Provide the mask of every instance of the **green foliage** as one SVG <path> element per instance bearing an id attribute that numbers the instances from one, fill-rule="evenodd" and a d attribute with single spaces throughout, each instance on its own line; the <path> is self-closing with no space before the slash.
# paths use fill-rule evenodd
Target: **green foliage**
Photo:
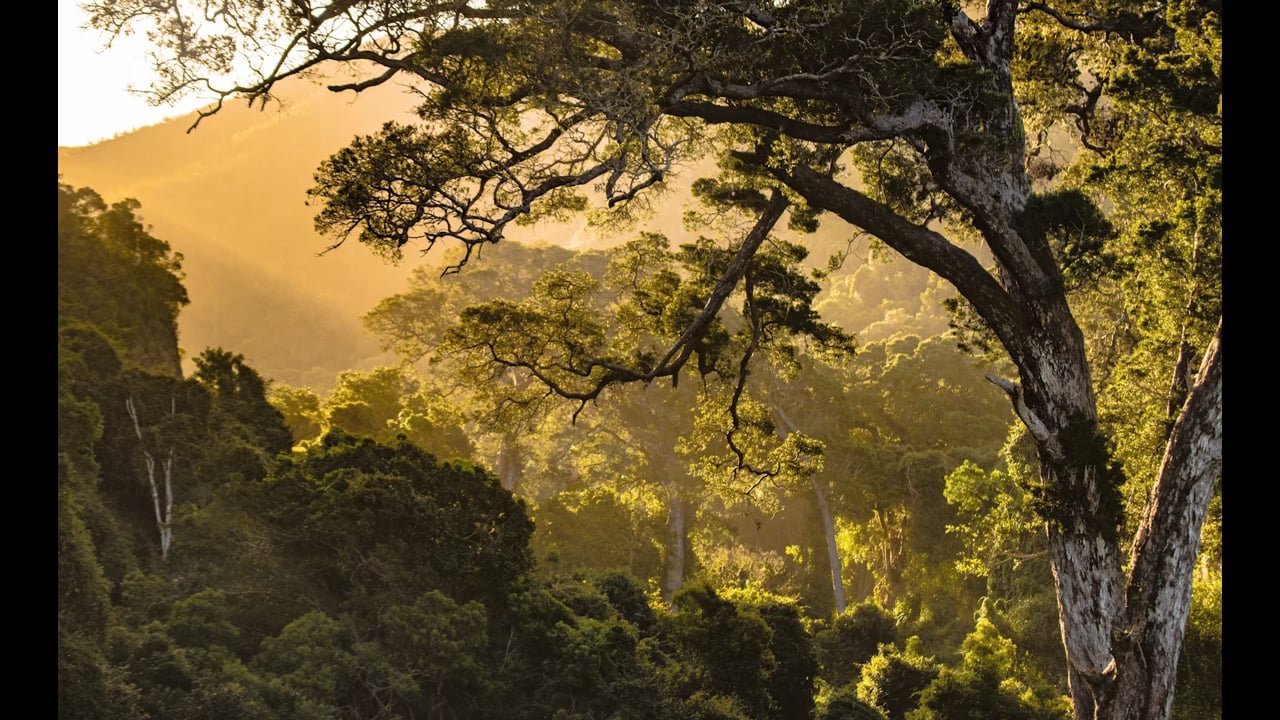
<path id="1" fill-rule="evenodd" d="M 210 439 L 204 446 L 201 460 L 196 466 L 196 474 L 211 479 L 214 486 L 235 480 L 257 481 L 264 477 L 278 454 L 288 451 L 292 444 L 292 436 L 282 416 L 267 400 L 265 383 L 256 371 L 247 364 L 242 356 L 217 348 L 204 351 L 194 359 L 197 370 L 192 378 L 208 392 L 210 400 L 206 430 Z"/>
<path id="2" fill-rule="evenodd" d="M 805 487 L 809 478 L 823 470 L 826 446 L 822 442 L 801 432 L 788 433 L 783 438 L 777 431 L 770 407 L 752 393 L 744 392 L 737 399 L 737 406 L 725 407 L 726 400 L 705 394 L 696 411 L 694 431 L 681 440 L 677 450 L 688 462 L 691 473 L 712 488 L 722 488 L 729 504 L 748 498 L 753 506 L 765 512 L 776 512 L 783 493 L 789 494 Z"/>
<path id="3" fill-rule="evenodd" d="M 437 590 L 460 602 L 481 599 L 496 601 L 532 567 L 527 545 L 533 529 L 521 502 L 502 489 L 494 477 L 477 468 L 459 463 L 441 464 L 412 444 L 402 442 L 386 445 L 334 431 L 300 457 L 282 460 L 263 484 L 243 488 L 245 507 L 255 507 L 294 562 L 295 571 L 335 599 L 344 598 L 354 609 L 391 600 L 410 601 L 426 591 Z"/>
<path id="4" fill-rule="evenodd" d="M 76 508 L 74 491 L 64 479 L 70 471 L 64 455 L 59 457 L 58 527 L 58 692 L 59 718 L 128 717 L 124 712 L 118 712 L 111 701 L 113 679 L 105 661 L 105 648 L 110 607 L 109 585 L 95 556 L 93 544 Z"/>
<path id="5" fill-rule="evenodd" d="M 207 589 L 174 602 L 167 625 L 170 636 L 178 643 L 185 647 L 208 648 L 218 645 L 225 647 L 234 646 L 239 636 L 239 629 L 230 622 L 225 593 L 212 589 Z"/>
<path id="6" fill-rule="evenodd" d="M 993 576 L 1002 565 L 1008 563 L 1016 570 L 1023 561 L 1047 550 L 1041 520 L 1033 510 L 1029 488 L 1036 483 L 1029 439 L 1021 426 L 1014 426 L 1000 455 L 1005 470 L 995 469 L 988 473 L 968 459 L 947 476 L 944 492 L 947 502 L 955 507 L 961 522 L 947 527 L 947 533 L 960 537 L 966 550 L 956 566 L 963 572 L 986 577 Z"/>
<path id="7" fill-rule="evenodd" d="M 750 717 L 764 715 L 770 711 L 770 697 L 766 689 L 767 680 L 776 668 L 776 660 L 769 651 L 771 629 L 758 613 L 722 597 L 706 584 L 691 584 L 676 593 L 672 600 L 674 612 L 667 621 L 666 630 L 681 659 L 677 688 L 701 689 L 711 693 L 736 698 Z"/>
<path id="8" fill-rule="evenodd" d="M 402 399 L 401 408 L 394 421 L 398 436 L 402 435 L 409 441 L 441 459 L 452 459 L 469 460 L 476 456 L 475 444 L 464 429 L 465 415 L 446 397 L 433 388 L 423 385 L 418 392 Z"/>
<path id="9" fill-rule="evenodd" d="M 568 580 L 514 594 L 511 599 L 512 627 L 504 654 L 513 667 L 505 699 L 509 705 L 492 704 L 491 711 L 497 715 L 531 719 L 551 716 L 571 718 L 603 717 L 638 718 L 654 717 L 654 708 L 660 703 L 661 691 L 656 674 L 642 662 L 637 627 L 614 612 L 604 594 L 593 584 Z"/>
<path id="10" fill-rule="evenodd" d="M 878 653 L 880 644 L 895 644 L 898 639 L 894 617 L 870 600 L 848 607 L 845 612 L 836 616 L 830 626 L 817 634 L 815 641 L 817 656 L 822 669 L 821 677 L 831 686 L 838 688 L 858 682 L 862 666 Z"/>
<path id="11" fill-rule="evenodd" d="M 822 703 L 815 717 L 816 720 L 886 720 L 885 714 L 870 704 L 858 698 L 856 688 L 851 685 L 844 685 L 831 692 L 824 703 Z"/>
<path id="12" fill-rule="evenodd" d="M 268 394 L 271 403 L 285 420 L 295 444 L 303 447 L 315 444 L 328 430 L 339 430 L 350 434 L 370 437 L 380 442 L 390 442 L 400 437 L 441 458 L 470 458 L 474 453 L 474 445 L 461 428 L 465 417 L 436 387 L 422 380 L 411 367 L 380 366 L 368 371 L 349 370 L 339 373 L 332 391 L 324 399 L 309 388 L 296 388 L 274 383 Z"/>
<path id="13" fill-rule="evenodd" d="M 437 363 L 443 360 L 437 353 L 444 331 L 458 320 L 459 313 L 467 306 L 488 300 L 503 299 L 515 301 L 529 296 L 536 278 L 552 268 L 568 262 L 585 270 L 604 262 L 598 254 L 573 252 L 553 245 L 504 242 L 500 258 L 478 257 L 457 274 L 442 275 L 433 267 L 416 267 L 410 277 L 407 290 L 384 299 L 364 316 L 365 326 L 378 337 L 384 348 L 392 351 L 406 363 L 415 363 L 427 359 Z"/>
<path id="14" fill-rule="evenodd" d="M 339 374 L 334 388 L 325 402 L 325 428 L 337 429 L 352 435 L 367 436 L 381 442 L 387 442 L 395 437 L 395 419 L 399 417 L 402 400 L 417 390 L 417 383 L 399 368 L 384 366 L 367 372 L 345 371 Z"/>
<path id="15" fill-rule="evenodd" d="M 109 206 L 92 188 L 77 188 L 58 182 L 58 244 L 59 326 L 77 322 L 91 324 L 123 345 L 127 359 L 136 364 L 173 375 L 179 374 L 176 322 L 178 312 L 188 301 L 181 270 L 182 255 L 171 250 L 169 244 L 150 235 L 136 215 L 141 205 L 131 198 Z"/>
<path id="16" fill-rule="evenodd" d="M 1220 719 L 1222 714 L 1222 581 L 1220 576 L 1209 575 L 1198 577 L 1193 587 L 1192 602 L 1179 660 L 1178 675 L 1171 716 L 1177 720 L 1191 720 L 1198 717 L 1207 720 Z"/>
<path id="17" fill-rule="evenodd" d="M 1012 419 L 1007 402 L 973 362 L 964 359 L 947 339 L 905 335 L 866 345 L 847 369 L 819 381 L 815 377 L 810 403 L 829 405 L 831 419 L 824 462 L 839 471 L 830 481 L 837 516 L 837 540 L 850 568 L 847 577 L 869 576 L 870 594 L 881 607 L 894 608 L 901 603 L 902 618 L 915 618 L 910 634 L 921 634 L 931 647 L 956 645 L 967 631 L 968 619 L 959 620 L 955 608 L 972 606 L 980 594 L 955 571 L 954 556 L 962 547 L 945 529 L 955 522 L 955 511 L 944 502 L 945 477 L 968 457 L 994 458 Z"/>
<path id="18" fill-rule="evenodd" d="M 1046 688 L 1034 689 L 1019 677 L 1020 664 L 1014 643 L 1001 635 L 984 611 L 980 613 L 974 630 L 965 640 L 961 648 L 962 658 L 959 666 L 942 668 L 935 679 L 920 694 L 918 710 L 907 713 L 908 720 L 947 720 L 967 718 L 998 718 L 1034 720 L 1065 720 L 1071 716 L 1066 696 L 1054 697 Z"/>
<path id="19" fill-rule="evenodd" d="M 359 680 L 369 688 L 387 688 L 383 702 L 402 708 L 405 714 L 427 716 L 443 707 L 459 713 L 479 702 L 485 685 L 484 650 L 488 643 L 485 606 L 473 601 L 461 606 L 437 591 L 428 591 L 409 604 L 392 605 L 379 615 L 375 633 L 376 642 L 365 641 L 354 644 L 354 659 L 359 668 Z"/>
<path id="20" fill-rule="evenodd" d="M 819 667 L 813 645 L 813 638 L 795 602 L 764 597 L 753 604 L 771 631 L 769 649 L 777 665 L 769 677 L 766 687 L 773 702 L 771 717 L 789 720 L 806 720 L 812 717 L 814 709 L 814 683 Z"/>
<path id="21" fill-rule="evenodd" d="M 357 668 L 356 659 L 344 645 L 342 625 L 321 611 L 313 610 L 295 619 L 282 629 L 278 636 L 265 638 L 251 665 L 270 683 L 275 702 L 289 708 L 298 717 L 307 719 L 329 717 L 351 690 L 347 685 L 356 678 Z"/>
<path id="22" fill-rule="evenodd" d="M 649 603 L 643 588 L 637 583 L 634 576 L 618 572 L 608 572 L 595 579 L 595 584 L 606 597 L 609 603 L 618 614 L 633 625 L 644 635 L 651 635 L 657 628 L 657 617 Z"/>
<path id="23" fill-rule="evenodd" d="M 812 638 L 794 602 L 757 592 L 718 592 L 706 584 L 693 583 L 675 594 L 672 614 L 663 618 L 663 640 L 675 662 L 664 671 L 671 691 L 705 713 L 717 707 L 712 716 L 728 716 L 796 718 L 811 717 L 813 710 L 813 685 L 818 666 L 812 650 Z"/>
<path id="24" fill-rule="evenodd" d="M 73 497 L 68 488 L 60 488 L 58 495 L 58 580 L 59 598 L 58 607 L 59 627 L 74 631 L 100 643 L 104 640 L 108 616 L 110 587 L 96 559 L 92 542 L 82 521 L 72 506 Z M 66 471 L 60 462 L 60 475 Z"/>
<path id="25" fill-rule="evenodd" d="M 63 720 L 122 720 L 139 717 L 136 688 L 129 685 L 117 668 L 105 663 L 101 646 L 95 640 L 60 627 L 58 647 L 58 719 Z"/>
<path id="26" fill-rule="evenodd" d="M 562 572 L 620 570 L 632 576 L 643 578 L 656 577 L 661 569 L 661 543 L 656 540 L 662 533 L 660 519 L 627 506 L 618 495 L 604 487 L 577 492 L 563 492 L 539 503 L 533 514 L 536 527 L 532 542 L 534 551 L 541 562 Z"/>
<path id="27" fill-rule="evenodd" d="M 915 149 L 907 142 L 896 139 L 859 145 L 854 148 L 852 159 L 854 164 L 861 172 L 862 181 L 871 191 L 872 195 L 914 222 L 925 224 L 957 213 L 960 209 L 939 187 Z"/>
<path id="28" fill-rule="evenodd" d="M 858 699 L 873 706 L 885 714 L 889 720 L 903 720 L 907 713 L 918 706 L 920 693 L 938 676 L 940 669 L 933 657 L 925 657 L 920 651 L 918 638 L 913 636 L 907 639 L 904 650 L 899 650 L 895 644 L 881 645 L 878 653 L 864 665 L 861 678 L 856 687 Z"/>
<path id="29" fill-rule="evenodd" d="M 963 573 L 986 579 L 985 601 L 1000 612 L 991 614 L 993 621 L 1002 623 L 999 628 L 1027 654 L 1027 660 L 1045 675 L 1059 678 L 1059 684 L 1065 687 L 1060 630 L 1056 617 L 1056 602 L 1043 520 L 1035 513 L 1029 488 L 1038 483 L 1033 446 L 1023 426 L 1012 426 L 997 469 L 988 472 L 968 461 L 947 477 L 946 500 L 957 508 L 960 522 L 948 526 L 947 532 L 962 539 L 965 549 L 957 561 L 957 568 Z"/>
<path id="30" fill-rule="evenodd" d="M 1078 189 L 1065 189 L 1036 194 L 1029 200 L 1020 219 L 1022 233 L 1034 247 L 1047 248 L 1053 255 L 1039 259 L 1042 265 L 1055 274 L 1060 274 L 1067 287 L 1074 289 L 1084 285 L 1096 283 L 1101 277 L 1117 275 L 1124 271 L 1119 257 L 1105 243 L 1114 233 L 1113 227 L 1092 199 Z"/>
<path id="31" fill-rule="evenodd" d="M 234 434 L 243 435 L 243 442 L 256 445 L 271 456 L 288 450 L 291 445 L 290 438 L 282 416 L 268 402 L 266 396 L 266 384 L 258 373 L 246 363 L 244 357 L 221 349 L 209 348 L 193 359 L 197 369 L 194 378 L 209 390 L 212 399 L 210 431 L 221 436 Z"/>
<path id="32" fill-rule="evenodd" d="M 267 393 L 268 401 L 281 415 L 290 432 L 294 445 L 323 435 L 324 422 L 320 396 L 309 387 L 296 388 L 279 382 L 270 384 Z"/>

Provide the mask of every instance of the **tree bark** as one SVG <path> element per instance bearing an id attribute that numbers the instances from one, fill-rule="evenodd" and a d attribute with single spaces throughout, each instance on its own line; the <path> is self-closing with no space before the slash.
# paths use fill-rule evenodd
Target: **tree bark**
<path id="1" fill-rule="evenodd" d="M 1112 464 L 1109 448 L 1099 428 L 1094 394 L 1082 336 L 1061 295 L 1036 298 L 1020 327 L 1003 331 L 1016 339 L 1005 344 L 1019 370 L 1022 386 L 994 379 L 1009 395 L 1015 409 L 1035 440 L 1040 467 L 1039 510 L 1047 520 L 1049 550 L 1057 597 L 1061 631 L 1068 668 L 1068 681 L 1076 718 L 1093 718 L 1112 691 L 1113 630 L 1123 603 L 1124 576 L 1121 569 L 1118 536 L 1123 521 L 1119 493 L 1121 477 Z"/>
<path id="2" fill-rule="evenodd" d="M 171 447 L 163 465 L 165 492 L 165 505 L 162 511 L 155 473 L 155 459 L 144 447 L 142 451 L 159 535 L 162 561 L 167 558 L 172 539 L 172 527 L 171 522 L 173 499 L 172 480 L 173 448 Z M 129 396 L 126 400 L 126 408 L 134 427 L 136 436 L 141 444 L 144 440 L 133 399 Z M 175 401 L 171 397 L 171 413 L 176 414 Z"/>
<path id="3" fill-rule="evenodd" d="M 1194 572 L 1200 545 L 1202 526 L 1215 485 L 1222 474 L 1221 437 L 1222 432 L 1220 334 L 1220 322 L 1165 450 L 1159 473 L 1133 544 L 1124 610 L 1114 636 L 1116 660 L 1113 695 L 1100 707 L 1097 717 L 1109 720 L 1163 720 L 1170 716 L 1179 656 L 1191 601 Z"/>
<path id="4" fill-rule="evenodd" d="M 834 609 L 837 615 L 843 613 L 847 606 L 842 570 L 842 564 L 836 539 L 834 522 L 824 490 L 816 475 L 810 477 L 810 479 L 823 525 L 833 592 Z M 798 428 L 783 409 L 775 402 L 771 407 L 781 423 L 778 433 L 781 440 L 785 441 L 791 432 L 795 432 Z"/>
<path id="5" fill-rule="evenodd" d="M 662 592 L 664 601 L 670 604 L 674 594 L 682 588 L 685 571 L 685 559 L 688 551 L 687 542 L 691 507 L 673 489 L 668 496 L 669 513 L 667 523 L 667 539 L 664 562 L 665 568 L 664 580 Z"/>
<path id="6" fill-rule="evenodd" d="M 835 534 L 835 528 L 832 515 L 828 505 L 824 491 L 816 475 L 810 478 L 816 500 L 823 524 L 833 591 L 834 607 L 836 615 L 842 614 L 847 606 L 843 580 L 841 560 Z"/>
<path id="7" fill-rule="evenodd" d="M 1167 720 L 1171 711 L 1178 657 L 1188 615 L 1201 530 L 1213 488 L 1221 473 L 1221 371 L 1219 326 L 1165 449 L 1165 455 L 1131 551 L 1129 577 L 1123 576 L 1116 537 L 1120 518 L 1114 491 L 1119 479 L 1113 476 L 1105 446 L 1091 445 L 1090 436 L 1098 431 L 1094 414 L 1062 416 L 1041 398 L 1014 397 L 1047 432 L 1043 440 L 1037 438 L 1049 525 L 1049 542 L 1075 718 L 1099 720 Z M 1069 374 L 1055 378 L 1041 373 L 1038 390 L 1070 388 Z M 1084 398 L 1084 386 L 1075 391 Z"/>
<path id="8" fill-rule="evenodd" d="M 1068 667 L 1068 681 L 1076 718 L 1093 718 L 1096 699 L 1107 694 L 1108 670 L 1112 663 L 1111 644 L 1111 629 L 1121 604 L 1123 581 L 1116 544 L 1089 526 L 1095 524 L 1085 511 L 1049 523 L 1049 550 L 1057 597 L 1061 631 Z M 1099 468 L 1093 465 L 1082 466 L 1070 463 L 1047 464 L 1042 456 L 1042 481 L 1076 489 L 1085 488 L 1095 484 Z"/>
<path id="9" fill-rule="evenodd" d="M 496 470 L 501 484 L 504 489 L 515 494 L 517 490 L 522 473 L 521 447 L 514 432 L 505 432 L 501 437 L 498 456 L 496 462 Z"/>

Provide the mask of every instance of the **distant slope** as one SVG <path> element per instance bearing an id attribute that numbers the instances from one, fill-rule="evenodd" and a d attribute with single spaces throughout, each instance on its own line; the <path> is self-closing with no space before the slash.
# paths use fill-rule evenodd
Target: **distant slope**
<path id="1" fill-rule="evenodd" d="M 94 188 L 110 203 L 130 196 L 142 202 L 140 214 L 156 236 L 168 241 L 185 256 L 186 283 L 193 303 L 180 316 L 180 340 L 188 359 L 210 345 L 240 352 L 265 376 L 293 384 L 326 384 L 338 370 L 388 360 L 360 325 L 360 316 L 378 300 L 401 289 L 412 264 L 393 268 L 356 245 L 319 257 L 327 242 L 314 232 L 305 194 L 316 166 L 357 134 L 370 132 L 411 105 L 409 97 L 396 88 L 383 88 L 354 100 L 299 81 L 285 89 L 283 110 L 271 105 L 265 112 L 231 105 L 188 135 L 189 119 L 178 119 L 83 148 L 59 148 L 59 170 L 63 183 Z"/>
<path id="2" fill-rule="evenodd" d="M 408 118 L 415 97 L 396 85 L 375 88 L 358 96 L 332 93 L 311 82 L 295 81 L 278 88 L 284 106 L 269 105 L 265 111 L 234 103 L 188 134 L 194 116 L 144 128 L 89 147 L 59 148 L 59 172 L 64 183 L 93 188 L 110 203 L 132 196 L 142 203 L 140 215 L 156 235 L 182 253 L 191 302 L 178 319 L 187 372 L 191 358 L 207 347 L 218 346 L 243 354 L 265 378 L 325 390 L 341 369 L 363 369 L 394 361 L 363 328 L 360 317 L 380 300 L 404 290 L 410 270 L 425 260 L 410 251 L 399 267 L 389 265 L 354 242 L 320 257 L 328 242 L 313 231 L 314 208 L 305 204 L 315 167 L 358 135 L 374 132 L 389 119 Z M 670 179 L 669 192 L 654 199 L 657 211 L 646 229 L 664 232 L 675 242 L 685 242 L 697 235 L 681 227 L 694 171 Z M 513 240 L 540 240 L 580 249 L 612 244 L 618 239 L 601 239 L 582 222 L 510 228 Z M 810 263 L 821 267 L 830 253 L 847 247 L 849 228 L 829 217 L 817 235 L 801 239 L 812 251 Z M 856 332 L 891 313 L 887 305 L 849 329 Z M 434 264 L 453 259 L 454 248 L 440 247 L 426 260 Z M 856 271 L 865 240 L 858 241 L 843 273 Z M 477 262 L 502 262 L 501 248 L 494 248 Z M 871 309 L 879 300 L 860 296 L 857 305 Z M 919 295 L 923 282 L 906 293 Z M 876 270 L 892 276 L 892 268 Z"/>

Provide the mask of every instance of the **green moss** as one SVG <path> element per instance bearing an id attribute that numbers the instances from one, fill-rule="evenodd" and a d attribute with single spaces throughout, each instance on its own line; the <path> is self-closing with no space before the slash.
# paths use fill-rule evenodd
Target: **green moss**
<path id="1" fill-rule="evenodd" d="M 1065 456 L 1063 460 L 1050 459 L 1041 454 L 1041 464 L 1049 466 L 1049 472 L 1042 472 L 1042 477 L 1049 476 L 1049 482 L 1033 484 L 1024 487 L 1032 496 L 1032 506 L 1039 516 L 1061 529 L 1073 525 L 1075 520 L 1083 519 L 1085 531 L 1099 534 L 1109 542 L 1118 540 L 1118 529 L 1124 525 L 1124 513 L 1120 489 L 1126 481 L 1122 466 L 1112 455 L 1108 438 L 1098 430 L 1095 422 L 1087 417 L 1077 417 L 1068 422 L 1058 434 Z M 1093 468 L 1096 474 L 1100 495 L 1097 512 L 1085 514 L 1084 510 L 1090 506 L 1086 488 L 1082 482 L 1069 482 L 1065 480 L 1066 472 L 1075 468 Z"/>

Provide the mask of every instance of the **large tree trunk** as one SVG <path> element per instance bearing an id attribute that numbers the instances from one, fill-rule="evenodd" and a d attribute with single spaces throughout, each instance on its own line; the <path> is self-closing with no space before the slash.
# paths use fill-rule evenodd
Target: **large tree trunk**
<path id="1" fill-rule="evenodd" d="M 1078 512 L 1049 523 L 1049 549 L 1058 603 L 1061 633 L 1067 657 L 1069 686 L 1077 718 L 1093 718 L 1094 698 L 1104 691 L 1108 670 L 1111 665 L 1111 628 L 1122 602 L 1123 579 L 1113 530 L 1111 539 L 1091 526 L 1099 520 L 1085 512 Z M 1045 482 L 1077 490 L 1097 484 L 1095 478 L 1102 469 L 1092 465 L 1046 462 L 1042 454 L 1041 475 Z"/>
<path id="2" fill-rule="evenodd" d="M 1089 386 L 1070 382 L 1088 366 L 1076 365 L 1076 371 L 1056 374 L 1051 370 L 1072 366 L 1043 352 L 1021 356 L 1032 361 L 1020 371 L 1032 379 L 1024 390 L 1003 382 L 1020 414 L 1036 437 L 1041 466 L 1042 502 L 1048 521 L 1049 550 L 1053 568 L 1075 717 L 1079 720 L 1166 720 L 1171 710 L 1178 657 L 1187 618 L 1201 530 L 1211 494 L 1221 470 L 1221 376 L 1219 327 L 1169 440 L 1163 462 L 1132 548 L 1129 577 L 1122 574 L 1117 535 L 1121 519 L 1117 489 L 1119 481 L 1098 428 Z"/>
<path id="3" fill-rule="evenodd" d="M 1203 523 L 1215 485 L 1221 474 L 1221 324 L 1206 352 L 1200 370 L 1168 442 L 1159 473 L 1133 545 L 1125 603 L 1115 636 L 1116 673 L 1111 696 L 1101 703 L 1097 717 L 1112 720 L 1163 720 L 1169 717 L 1173 699 L 1178 661 L 1191 601 L 1193 581 Z"/>
<path id="4" fill-rule="evenodd" d="M 1118 534 L 1123 522 L 1119 491 L 1123 476 L 1112 465 L 1109 449 L 1098 423 L 1095 398 L 1081 334 L 1067 307 L 1064 297 L 1038 297 L 1018 328 L 1003 327 L 997 330 L 1018 367 L 1023 386 L 992 377 L 1008 393 L 1016 411 L 1035 439 L 1040 467 L 1039 508 L 1047 522 L 1048 544 L 1057 597 L 1061 632 L 1068 666 L 1068 680 L 1076 718 L 1094 718 L 1101 701 L 1109 696 L 1114 672 L 1112 644 L 1114 627 L 1123 604 L 1124 578 L 1120 561 Z"/>

